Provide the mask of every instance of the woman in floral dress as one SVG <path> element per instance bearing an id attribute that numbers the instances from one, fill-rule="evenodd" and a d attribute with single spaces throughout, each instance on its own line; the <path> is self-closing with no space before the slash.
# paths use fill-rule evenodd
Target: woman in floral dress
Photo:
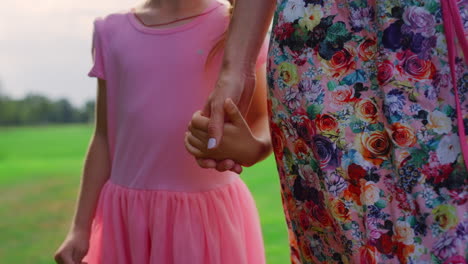
<path id="1" fill-rule="evenodd" d="M 468 251 L 467 177 L 468 151 L 466 131 L 468 131 L 468 46 L 465 33 L 468 26 L 468 1 L 450 0 L 277 0 L 274 17 L 269 55 L 269 107 L 271 119 L 271 130 L 282 190 L 282 195 L 289 233 L 293 263 L 466 263 Z M 241 28 L 243 22 L 236 20 L 236 10 L 230 30 Z M 223 88 L 219 83 L 211 99 L 221 97 Z M 254 0 L 237 0 L 245 12 L 249 1 L 254 5 Z M 229 38 L 227 48 L 231 47 L 241 37 L 236 36 Z"/>

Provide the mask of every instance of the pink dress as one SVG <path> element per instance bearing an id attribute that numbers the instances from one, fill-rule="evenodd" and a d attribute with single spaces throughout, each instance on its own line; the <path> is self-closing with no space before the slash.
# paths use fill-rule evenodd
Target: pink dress
<path id="1" fill-rule="evenodd" d="M 102 191 L 93 224 L 89 251 L 84 261 L 90 264 L 106 263 L 113 264 L 143 264 L 147 263 L 202 264 L 260 264 L 265 263 L 264 251 L 260 225 L 255 204 L 249 191 L 237 174 L 230 172 L 221 173 L 214 170 L 200 169 L 184 147 L 184 134 L 193 113 L 202 108 L 216 80 L 221 61 L 221 54 L 206 64 L 208 54 L 227 28 L 229 18 L 226 4 L 213 0 L 203 15 L 182 25 L 166 29 L 156 29 L 143 26 L 131 12 L 111 15 L 95 22 L 93 46 L 94 56 L 94 65 L 89 75 L 107 81 L 108 131 L 111 165 L 111 176 Z M 263 47 L 263 59 L 266 55 L 266 47 Z"/>

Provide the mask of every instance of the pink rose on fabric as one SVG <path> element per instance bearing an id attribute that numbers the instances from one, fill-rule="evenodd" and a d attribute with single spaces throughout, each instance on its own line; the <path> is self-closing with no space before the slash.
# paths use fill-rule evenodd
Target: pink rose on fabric
<path id="1" fill-rule="evenodd" d="M 352 102 L 353 102 L 357 99 L 354 96 L 354 91 L 355 91 L 352 87 L 344 85 L 343 85 L 336 87 L 334 91 L 332 93 L 332 104 L 337 107 L 339 107 L 345 104 Z"/>
<path id="2" fill-rule="evenodd" d="M 399 65 L 398 68 L 400 72 L 405 73 L 416 79 L 420 80 L 429 79 L 433 79 L 436 72 L 434 64 L 429 60 L 424 60 L 420 59 L 417 55 L 414 54 L 409 56 L 403 61 L 402 65 Z"/>
<path id="3" fill-rule="evenodd" d="M 403 15 L 403 20 L 405 24 L 402 27 L 402 31 L 405 33 L 413 32 L 414 33 L 419 33 L 425 37 L 432 37 L 435 33 L 435 21 L 434 16 L 427 11 L 427 10 L 422 7 L 411 6 L 406 9 Z"/>
<path id="4" fill-rule="evenodd" d="M 382 85 L 386 84 L 394 74 L 394 66 L 389 60 L 385 60 L 385 61 L 378 63 L 377 64 L 377 71 L 378 69 L 377 77 L 379 84 Z"/>

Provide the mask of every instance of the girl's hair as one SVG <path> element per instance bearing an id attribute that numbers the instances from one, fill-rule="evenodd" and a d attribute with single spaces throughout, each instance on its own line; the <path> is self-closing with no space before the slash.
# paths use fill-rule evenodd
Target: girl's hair
<path id="1" fill-rule="evenodd" d="M 216 55 L 221 51 L 222 51 L 225 46 L 225 44 L 227 36 L 227 29 L 219 38 L 218 40 L 213 47 L 208 55 L 205 65 L 205 67 L 207 67 Z M 232 14 L 234 8 L 235 0 L 229 0 L 230 5 L 228 9 L 229 20 L 231 18 Z"/>

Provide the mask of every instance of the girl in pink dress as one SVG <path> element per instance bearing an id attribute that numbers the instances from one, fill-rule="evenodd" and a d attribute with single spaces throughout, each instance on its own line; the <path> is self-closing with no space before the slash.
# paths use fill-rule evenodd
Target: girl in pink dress
<path id="1" fill-rule="evenodd" d="M 95 21 L 93 47 L 94 64 L 88 76 L 98 77 L 97 114 L 96 127 L 86 159 L 78 204 L 71 229 L 55 256 L 57 263 L 76 264 L 86 263 L 133 264 L 157 263 L 162 264 L 265 264 L 262 236 L 255 204 L 247 188 L 239 177 L 240 168 L 226 162 L 225 172 L 201 169 L 184 147 L 185 133 L 195 111 L 202 108 L 205 99 L 213 88 L 220 68 L 222 54 L 221 43 L 229 22 L 229 4 L 213 0 L 150 0 L 129 12 L 114 14 Z M 247 115 L 248 126 L 234 105 L 227 103 L 226 108 L 232 123 L 227 125 L 221 153 L 210 153 L 219 158 L 223 155 L 236 158 L 240 152 L 252 164 L 265 158 L 270 152 L 266 106 L 265 71 L 264 65 L 267 46 L 257 62 L 259 81 L 252 106 Z"/>

